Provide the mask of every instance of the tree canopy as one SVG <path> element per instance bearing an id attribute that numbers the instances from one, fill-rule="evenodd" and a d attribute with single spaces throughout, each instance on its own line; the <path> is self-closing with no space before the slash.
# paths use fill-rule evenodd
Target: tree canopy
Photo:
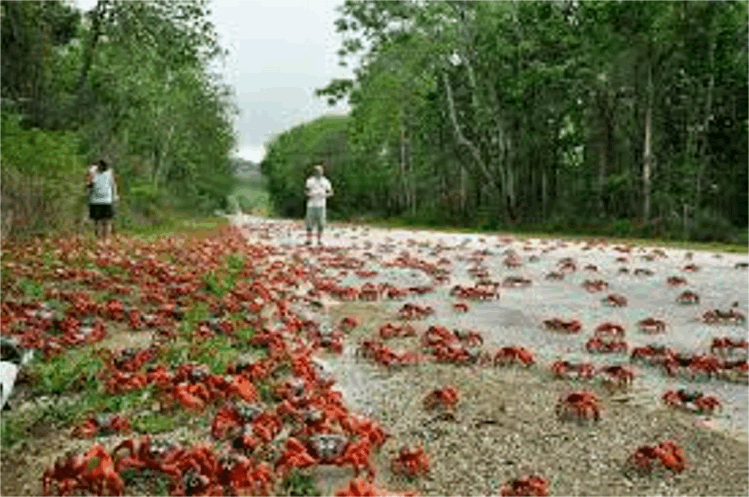
<path id="1" fill-rule="evenodd" d="M 83 13 L 68 2 L 54 1 L 2 2 L 2 149 L 3 161 L 2 194 L 5 232 L 39 228 L 46 224 L 72 223 L 79 214 L 84 191 L 82 181 L 85 164 L 103 157 L 113 163 L 123 195 L 122 218 L 144 219 L 166 207 L 208 211 L 223 206 L 230 189 L 233 171 L 229 155 L 235 144 L 234 107 L 231 92 L 212 69 L 222 56 L 206 0 L 132 2 L 119 0 L 99 0 L 93 10 Z"/>
<path id="2" fill-rule="evenodd" d="M 606 1 L 498 2 L 348 1 L 341 4 L 335 26 L 343 38 L 339 54 L 345 64 L 355 55 L 359 62 L 352 80 L 335 80 L 317 93 L 332 104 L 346 98 L 353 109 L 347 119 L 322 119 L 277 136 L 262 167 L 271 179 L 271 196 L 284 214 L 300 214 L 303 206 L 302 178 L 309 163 L 326 154 L 335 157 L 328 170 L 338 193 L 330 205 L 342 213 L 409 216 L 422 221 L 489 226 L 615 226 L 615 234 L 682 235 L 685 221 L 691 237 L 734 239 L 737 227 L 747 227 L 747 2 L 610 2 Z"/>

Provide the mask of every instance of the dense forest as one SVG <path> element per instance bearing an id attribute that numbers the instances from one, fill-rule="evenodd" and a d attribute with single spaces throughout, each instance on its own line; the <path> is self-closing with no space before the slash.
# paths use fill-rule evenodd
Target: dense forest
<path id="1" fill-rule="evenodd" d="M 121 195 L 117 218 L 121 224 L 149 222 L 170 211 L 209 212 L 224 206 L 232 186 L 233 168 L 229 155 L 235 144 L 233 123 L 235 112 L 231 93 L 213 70 L 225 52 L 220 48 L 205 0 L 136 2 L 116 0 L 99 0 L 94 8 L 84 14 L 68 1 L 2 1 L 2 235 L 45 232 L 50 228 L 70 229 L 78 226 L 85 212 L 85 189 L 83 183 L 86 165 L 103 158 L 111 163 L 118 178 Z"/>
<path id="2" fill-rule="evenodd" d="M 337 193 L 328 206 L 334 217 L 394 216 L 422 223 L 513 229 L 531 226 L 549 230 L 569 229 L 593 233 L 736 241 L 745 239 L 747 223 L 747 108 L 747 2 L 699 2 L 571 1 L 510 1 L 484 2 L 344 2 L 334 28 L 342 35 L 341 65 L 355 63 L 353 80 L 335 80 L 317 93 L 332 104 L 347 98 L 352 110 L 348 117 L 325 117 L 282 133 L 270 142 L 261 168 L 268 178 L 272 201 L 280 215 L 299 216 L 304 212 L 303 179 L 315 161 L 323 160 Z"/>

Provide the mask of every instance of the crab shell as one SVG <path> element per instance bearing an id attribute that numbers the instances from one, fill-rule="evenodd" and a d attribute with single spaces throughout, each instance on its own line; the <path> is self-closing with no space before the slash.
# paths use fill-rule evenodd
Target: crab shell
<path id="1" fill-rule="evenodd" d="M 341 434 L 318 434 L 310 437 L 309 442 L 314 454 L 320 459 L 324 461 L 331 461 L 341 456 L 351 440 L 346 436 Z"/>

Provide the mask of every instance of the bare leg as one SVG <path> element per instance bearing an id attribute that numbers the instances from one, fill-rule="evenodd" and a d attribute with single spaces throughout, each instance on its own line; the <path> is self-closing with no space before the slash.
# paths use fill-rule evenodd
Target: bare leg
<path id="1" fill-rule="evenodd" d="M 112 219 L 108 219 L 103 221 L 103 238 L 105 242 L 106 242 L 111 233 L 112 227 Z"/>

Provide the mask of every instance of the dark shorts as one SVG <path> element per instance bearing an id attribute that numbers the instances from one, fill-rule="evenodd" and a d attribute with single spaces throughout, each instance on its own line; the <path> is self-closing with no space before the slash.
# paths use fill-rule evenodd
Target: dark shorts
<path id="1" fill-rule="evenodd" d="M 112 204 L 89 204 L 89 214 L 91 219 L 95 221 L 102 220 L 108 220 L 113 218 L 114 213 Z"/>

